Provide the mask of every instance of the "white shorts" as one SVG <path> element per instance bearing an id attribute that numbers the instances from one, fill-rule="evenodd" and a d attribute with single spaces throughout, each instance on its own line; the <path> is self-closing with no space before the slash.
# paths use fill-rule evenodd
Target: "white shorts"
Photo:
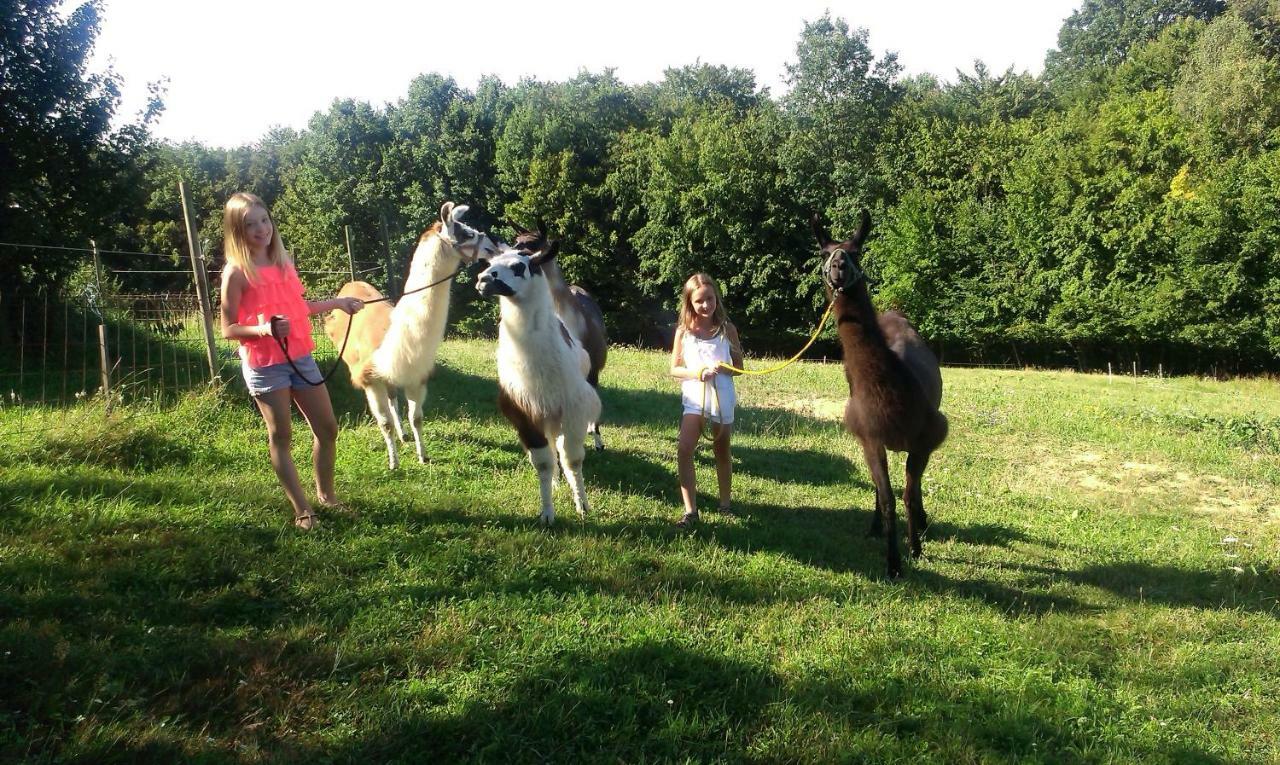
<path id="1" fill-rule="evenodd" d="M 719 374 L 710 382 L 702 382 L 695 380 L 682 381 L 682 400 L 683 414 L 699 415 L 716 424 L 728 425 L 733 423 L 736 406 L 736 392 L 732 378 L 724 374 Z"/>

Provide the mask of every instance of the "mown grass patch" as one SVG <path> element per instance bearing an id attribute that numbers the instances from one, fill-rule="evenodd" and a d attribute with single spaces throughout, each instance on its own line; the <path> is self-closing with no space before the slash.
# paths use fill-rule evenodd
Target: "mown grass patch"
<path id="1" fill-rule="evenodd" d="M 1265 440 L 1185 425 L 1186 412 L 1217 422 L 1280 419 L 1280 395 L 1254 381 L 1138 380 L 1048 372 L 944 370 L 952 437 L 932 461 L 923 490 L 932 521 L 922 558 L 899 584 L 883 580 L 883 543 L 863 538 L 874 499 L 857 451 L 838 426 L 844 380 L 838 365 L 804 364 L 767 378 L 740 378 L 741 414 L 734 447 L 737 518 L 710 515 L 692 534 L 671 527 L 680 510 L 673 468 L 678 400 L 662 354 L 616 348 L 604 378 L 606 452 L 587 454 L 586 474 L 593 515 L 579 523 L 563 486 L 557 490 L 558 526 L 538 529 L 536 478 L 496 409 L 492 343 L 449 341 L 429 390 L 426 465 L 404 448 L 402 470 L 387 471 L 383 442 L 357 394 L 338 381 L 332 391 L 340 415 L 339 484 L 356 515 L 326 515 L 317 534 L 296 534 L 266 459 L 264 428 L 236 387 L 159 406 L 0 409 L 0 432 L 11 433 L 0 471 L 0 759 L 42 762 L 432 762 L 467 761 L 1270 762 L 1279 757 L 1276 677 L 1280 460 Z M 714 465 L 704 453 L 696 463 L 705 504 L 713 504 Z M 309 476 L 307 438 L 296 438 L 295 457 Z M 891 461 L 899 489 L 903 460 Z"/>

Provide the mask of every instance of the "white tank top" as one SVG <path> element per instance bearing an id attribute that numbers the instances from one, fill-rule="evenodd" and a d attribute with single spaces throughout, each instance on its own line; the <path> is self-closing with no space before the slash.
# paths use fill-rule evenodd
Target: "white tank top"
<path id="1" fill-rule="evenodd" d="M 733 422 L 736 405 L 736 393 L 732 376 L 722 372 L 707 382 L 684 379 L 681 384 L 683 412 L 703 415 L 718 423 L 729 424 Z M 682 336 L 682 359 L 686 368 L 713 367 L 719 362 L 732 364 L 731 346 L 725 333 L 721 332 L 708 339 L 699 339 L 686 329 Z"/>

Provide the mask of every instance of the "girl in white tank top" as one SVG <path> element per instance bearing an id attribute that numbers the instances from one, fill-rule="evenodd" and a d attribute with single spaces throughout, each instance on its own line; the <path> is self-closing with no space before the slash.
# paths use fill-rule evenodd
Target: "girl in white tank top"
<path id="1" fill-rule="evenodd" d="M 730 514 L 732 462 L 730 452 L 730 441 L 736 406 L 736 393 L 731 373 L 721 365 L 742 366 L 742 353 L 736 329 L 728 319 L 715 280 L 700 272 L 690 277 L 682 291 L 680 315 L 672 350 L 670 374 L 681 381 L 682 413 L 678 444 L 677 467 L 684 512 L 677 525 L 687 527 L 699 521 L 693 455 L 706 423 L 711 423 L 721 513 Z"/>

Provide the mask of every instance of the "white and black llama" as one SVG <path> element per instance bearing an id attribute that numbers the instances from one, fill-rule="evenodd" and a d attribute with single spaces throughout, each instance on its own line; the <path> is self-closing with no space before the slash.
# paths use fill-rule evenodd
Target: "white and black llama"
<path id="1" fill-rule="evenodd" d="M 579 516 L 584 519 L 589 509 L 582 474 L 587 426 L 599 418 L 601 403 L 595 389 L 588 383 L 589 356 L 557 316 L 544 268 L 555 256 L 555 247 L 532 255 L 520 250 L 509 250 L 494 258 L 478 278 L 476 288 L 483 296 L 499 298 L 501 315 L 497 355 L 500 411 L 513 425 L 539 477 L 541 497 L 540 521 L 548 526 L 554 522 L 555 514 L 552 499 L 555 459 L 550 443 L 554 443 Z"/>
<path id="2" fill-rule="evenodd" d="M 426 460 L 421 428 L 428 379 L 434 367 L 438 348 L 443 339 L 450 300 L 451 277 L 463 265 L 498 254 L 503 248 L 488 235 L 460 222 L 469 206 L 446 202 L 441 208 L 439 221 L 432 224 L 421 236 L 411 262 L 402 297 L 393 309 L 386 302 L 372 304 L 352 318 L 342 311 L 332 311 L 325 322 L 326 333 L 337 346 L 346 334 L 348 321 L 353 321 L 343 357 L 349 368 L 353 387 L 364 390 L 370 409 L 385 439 L 390 469 L 399 467 L 396 439 L 406 439 L 395 403 L 396 388 L 403 389 L 408 402 L 408 415 L 419 462 Z M 358 281 L 345 284 L 338 295 L 356 297 L 367 302 L 383 297 L 380 292 L 366 282 Z"/>
<path id="3" fill-rule="evenodd" d="M 592 295 L 580 286 L 567 284 L 556 259 L 544 261 L 543 271 L 550 289 L 556 313 L 588 355 L 590 363 L 587 379 L 593 388 L 599 391 L 599 376 L 607 361 L 608 342 L 603 313 Z M 512 221 L 508 224 L 518 233 L 513 247 L 531 255 L 554 249 L 558 252 L 559 241 L 547 239 L 545 224 L 539 219 L 537 230 L 528 230 Z M 594 439 L 594 446 L 597 451 L 605 449 L 598 420 L 589 424 L 588 431 Z"/>

